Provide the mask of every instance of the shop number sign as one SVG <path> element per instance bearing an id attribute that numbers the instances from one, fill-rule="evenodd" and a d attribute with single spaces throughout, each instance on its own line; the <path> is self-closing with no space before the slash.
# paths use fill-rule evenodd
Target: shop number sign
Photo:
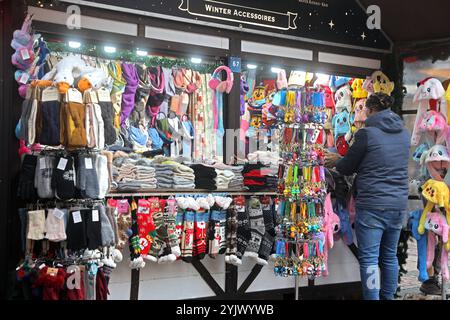
<path id="1" fill-rule="evenodd" d="M 230 57 L 229 66 L 232 72 L 235 73 L 240 73 L 241 71 L 241 58 L 239 57 Z"/>

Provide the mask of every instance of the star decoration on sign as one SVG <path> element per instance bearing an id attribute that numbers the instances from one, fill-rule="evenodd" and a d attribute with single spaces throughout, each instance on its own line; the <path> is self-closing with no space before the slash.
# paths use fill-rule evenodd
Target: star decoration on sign
<path id="1" fill-rule="evenodd" d="M 364 41 L 366 37 L 367 37 L 364 32 L 363 32 L 361 36 Z"/>
<path id="2" fill-rule="evenodd" d="M 333 20 L 331 20 L 329 24 L 329 25 L 332 30 L 335 25 L 333 22 Z"/>

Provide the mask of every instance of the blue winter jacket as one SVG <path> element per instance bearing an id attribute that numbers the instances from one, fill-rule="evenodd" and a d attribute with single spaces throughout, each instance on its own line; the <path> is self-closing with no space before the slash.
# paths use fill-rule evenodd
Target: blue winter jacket
<path id="1" fill-rule="evenodd" d="M 408 195 L 408 165 L 410 142 L 410 134 L 406 129 L 400 117 L 389 109 L 376 113 L 365 121 L 366 127 L 356 132 L 354 144 L 350 148 L 346 156 L 338 161 L 336 167 L 341 174 L 350 175 L 357 172 L 356 182 L 356 208 L 377 211 L 383 210 L 402 211 L 407 209 Z"/>

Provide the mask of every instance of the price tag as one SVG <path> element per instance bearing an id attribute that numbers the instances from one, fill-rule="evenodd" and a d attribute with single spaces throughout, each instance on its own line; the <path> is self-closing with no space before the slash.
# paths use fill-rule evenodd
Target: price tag
<path id="1" fill-rule="evenodd" d="M 27 83 L 30 77 L 28 73 L 25 72 L 20 76 L 19 81 L 20 83 L 25 84 Z"/>
<path id="2" fill-rule="evenodd" d="M 20 52 L 21 55 L 23 60 L 27 60 L 31 58 L 30 57 L 28 49 L 24 48 L 26 49 L 21 49 Z"/>
<path id="3" fill-rule="evenodd" d="M 90 158 L 85 158 L 85 165 L 86 169 L 93 169 L 92 159 Z"/>
<path id="4" fill-rule="evenodd" d="M 73 221 L 76 224 L 82 222 L 81 214 L 80 211 L 74 211 L 73 213 L 72 211 Z"/>
<path id="5" fill-rule="evenodd" d="M 50 87 L 45 89 L 44 89 L 42 93 L 41 100 L 42 102 L 51 101 L 59 101 L 60 99 L 60 95 L 58 89 L 55 87 Z"/>
<path id="6" fill-rule="evenodd" d="M 40 171 L 41 170 L 46 169 L 46 161 L 45 157 L 41 157 L 39 160 Z"/>
<path id="7" fill-rule="evenodd" d="M 229 60 L 229 64 L 230 70 L 234 73 L 240 73 L 241 71 L 241 58 L 239 57 L 235 57 L 231 56 Z"/>
<path id="8" fill-rule="evenodd" d="M 44 268 L 46 266 L 43 262 L 39 267 L 40 270 Z"/>
<path id="9" fill-rule="evenodd" d="M 97 210 L 92 210 L 92 221 L 95 222 L 99 221 L 99 211 Z"/>
<path id="10" fill-rule="evenodd" d="M 64 216 L 64 211 L 60 210 L 56 208 L 53 210 L 53 214 L 57 219 L 61 220 Z"/>
<path id="11" fill-rule="evenodd" d="M 90 91 L 89 94 L 90 94 L 91 102 L 97 104 L 98 104 L 99 100 L 98 102 L 98 98 L 97 94 L 93 91 Z"/>
<path id="12" fill-rule="evenodd" d="M 58 271 L 58 269 L 56 268 L 48 268 L 47 270 L 47 274 L 55 277 L 57 275 Z"/>
<path id="13" fill-rule="evenodd" d="M 98 101 L 103 102 L 110 102 L 111 100 L 110 94 L 108 90 L 104 88 L 100 88 L 102 89 L 97 90 Z"/>
<path id="14" fill-rule="evenodd" d="M 65 170 L 68 160 L 65 158 L 60 158 L 57 168 L 57 169 L 61 170 Z"/>
<path id="15" fill-rule="evenodd" d="M 81 92 L 80 92 L 77 90 L 72 88 L 70 89 L 69 89 L 67 93 L 68 95 L 68 101 L 70 102 L 74 102 L 83 104 L 83 98 Z"/>

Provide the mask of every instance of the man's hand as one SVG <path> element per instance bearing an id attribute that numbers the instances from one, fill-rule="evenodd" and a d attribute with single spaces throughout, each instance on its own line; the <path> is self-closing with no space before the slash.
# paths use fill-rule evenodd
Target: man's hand
<path id="1" fill-rule="evenodd" d="M 342 158 L 339 154 L 335 153 L 327 152 L 325 154 L 325 166 L 328 168 L 332 168 L 336 166 L 337 161 L 341 159 Z"/>

